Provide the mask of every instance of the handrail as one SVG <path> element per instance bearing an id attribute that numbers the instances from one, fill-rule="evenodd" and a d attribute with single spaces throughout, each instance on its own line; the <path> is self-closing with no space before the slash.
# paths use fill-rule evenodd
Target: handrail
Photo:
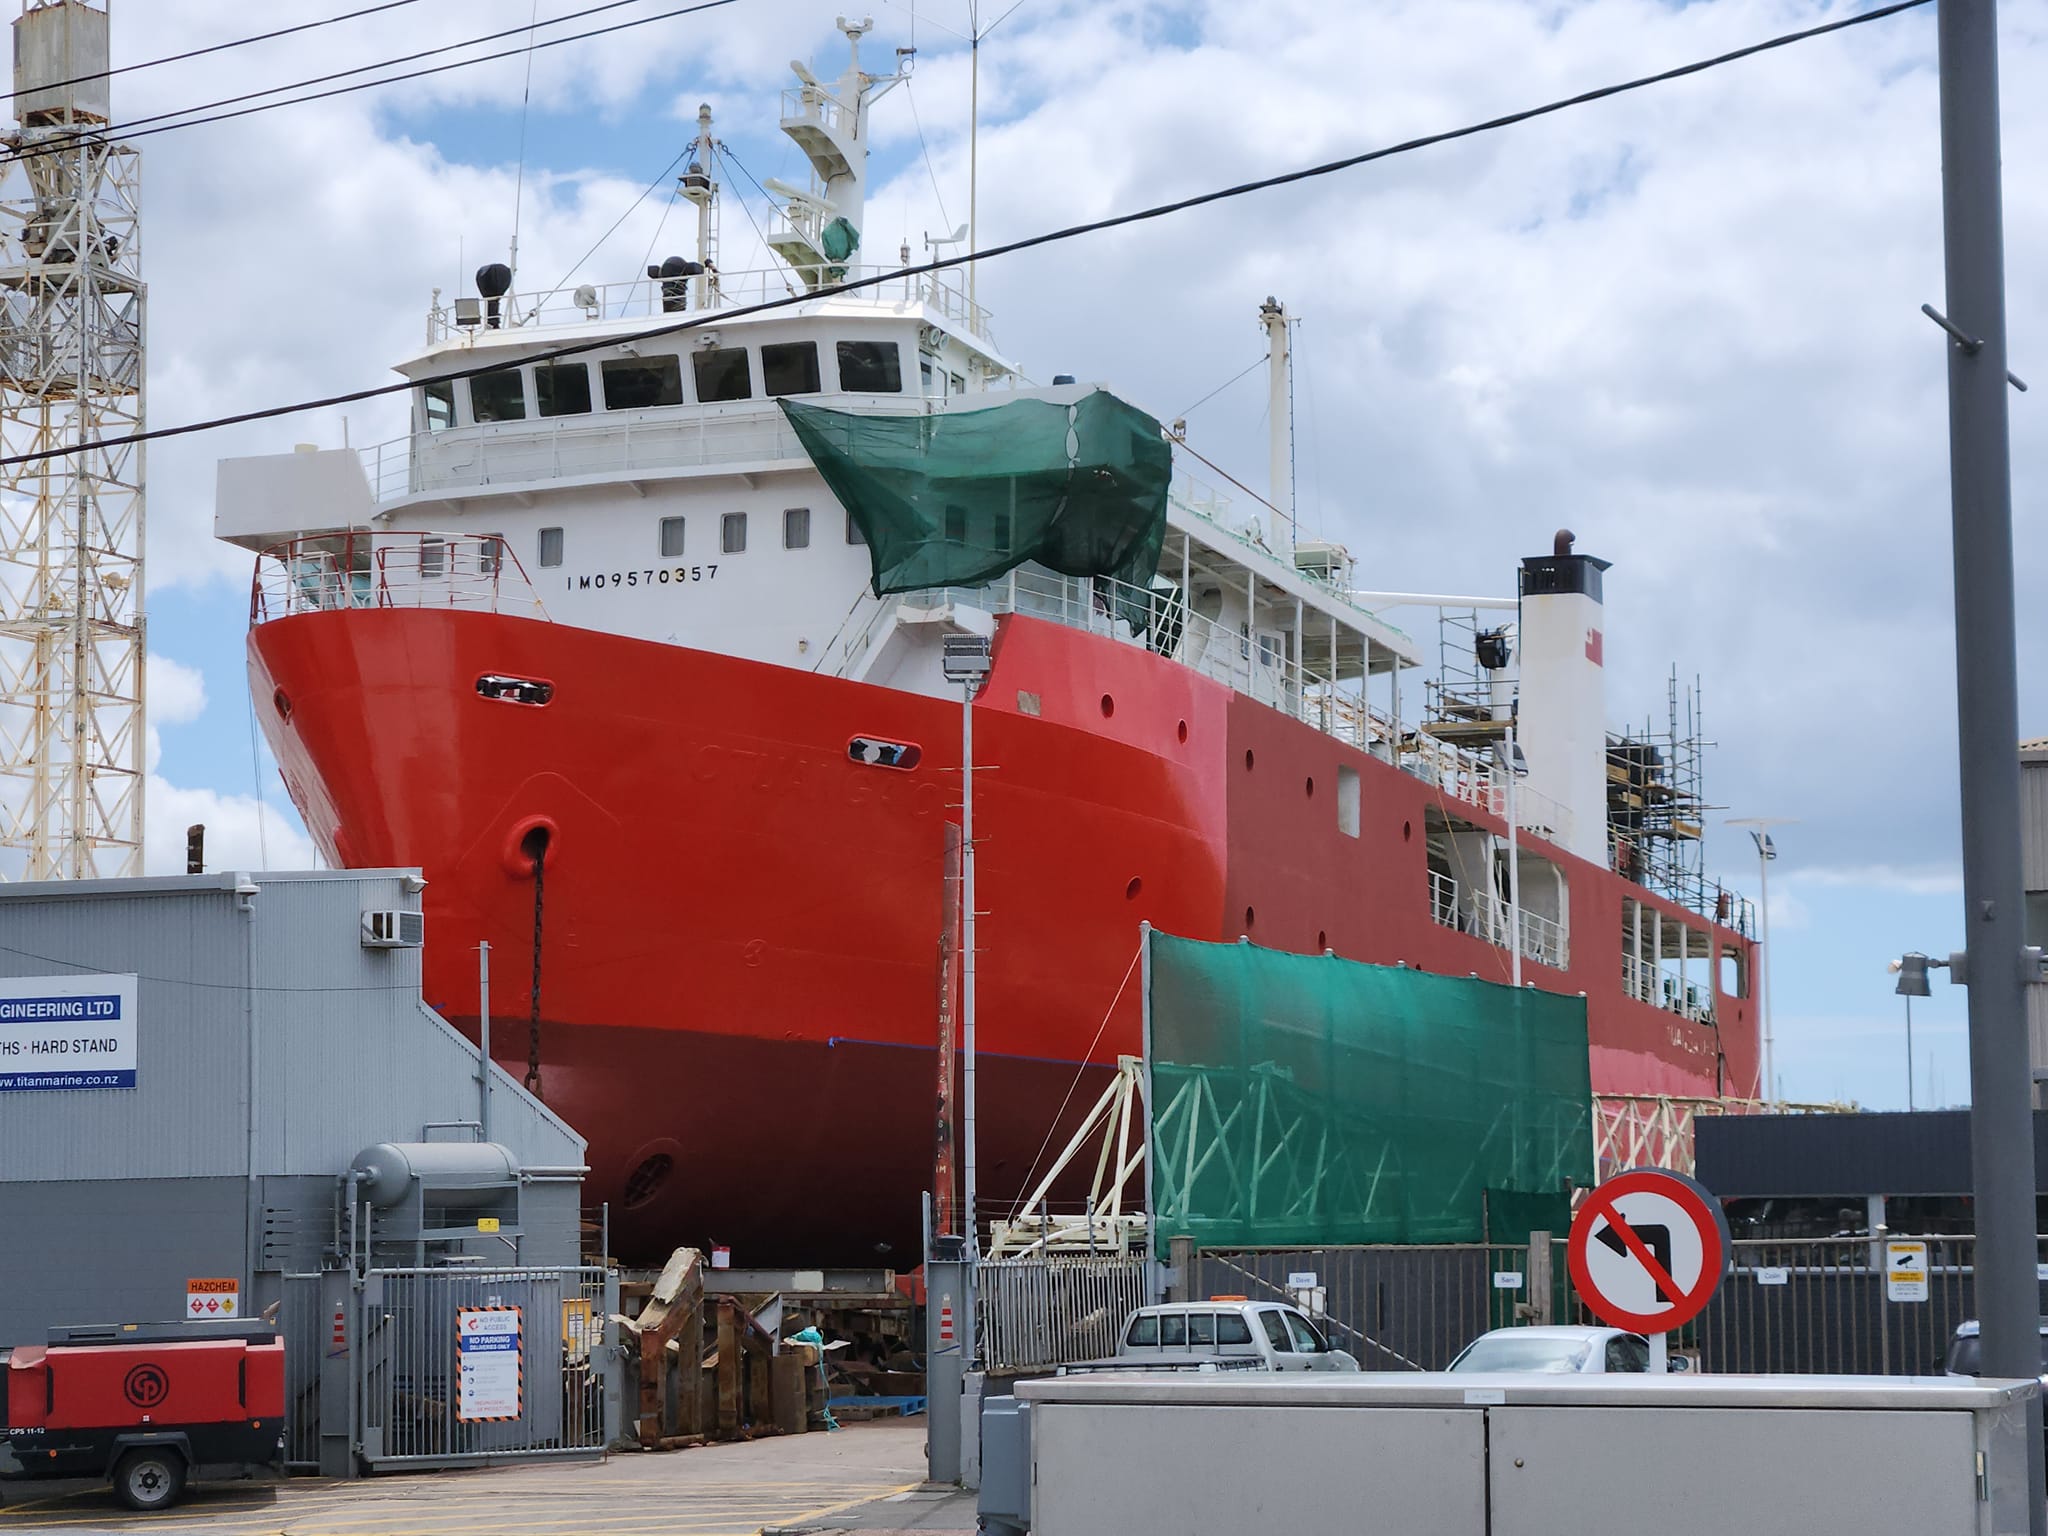
<path id="1" fill-rule="evenodd" d="M 1494 892 L 1468 888 L 1446 873 L 1432 869 L 1428 873 L 1432 917 L 1439 925 L 1484 939 L 1500 948 L 1507 948 L 1512 922 L 1508 903 Z M 1519 912 L 1520 949 L 1524 957 L 1559 970 L 1569 969 L 1569 933 L 1562 923 L 1523 907 Z"/>
<path id="2" fill-rule="evenodd" d="M 431 533 L 350 532 L 300 537 L 260 551 L 252 579 L 250 622 L 255 625 L 299 614 L 377 608 L 444 608 L 514 614 L 546 621 L 548 616 L 517 556 L 501 536 Z"/>

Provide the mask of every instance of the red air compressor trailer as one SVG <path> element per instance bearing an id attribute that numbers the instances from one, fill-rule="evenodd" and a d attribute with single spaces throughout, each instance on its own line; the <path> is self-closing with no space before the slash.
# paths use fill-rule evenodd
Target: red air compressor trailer
<path id="1" fill-rule="evenodd" d="M 165 1324 L 53 1330 L 48 1345 L 17 1347 L 7 1354 L 4 1445 L 0 1445 L 0 1478 L 110 1478 L 116 1495 L 132 1508 L 155 1511 L 173 1503 L 189 1479 L 244 1475 L 282 1463 L 285 1389 L 285 1341 L 268 1325 Z"/>

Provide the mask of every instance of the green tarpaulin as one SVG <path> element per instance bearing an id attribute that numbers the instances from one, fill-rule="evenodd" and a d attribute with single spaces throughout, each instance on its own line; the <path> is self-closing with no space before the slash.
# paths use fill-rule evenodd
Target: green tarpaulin
<path id="1" fill-rule="evenodd" d="M 804 448 L 869 545 L 875 594 L 985 584 L 1030 560 L 1075 577 L 1109 577 L 1145 590 L 1156 573 L 1165 527 L 1172 452 L 1155 420 L 1099 389 L 1070 406 L 1023 399 L 983 409 L 899 415 L 848 412 L 782 399 L 780 404 Z M 1116 604 L 1118 613 L 1144 628 L 1150 599 L 1139 597 Z"/>
<path id="2" fill-rule="evenodd" d="M 1593 1182 L 1589 1061 L 1584 999 L 1405 969 L 1175 938 L 1154 931 L 1147 1002 L 1154 1133 L 1153 1206 L 1158 1247 L 1183 1234 L 1209 1247 L 1480 1241 L 1488 1190 L 1546 1197 L 1504 1216 L 1510 1226 L 1536 1214 L 1558 1220 L 1565 1190 Z M 1494 1241 L 1526 1237 L 1493 1224 Z"/>

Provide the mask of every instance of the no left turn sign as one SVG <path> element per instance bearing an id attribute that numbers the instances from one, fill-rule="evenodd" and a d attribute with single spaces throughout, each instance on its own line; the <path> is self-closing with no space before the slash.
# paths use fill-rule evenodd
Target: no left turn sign
<path id="1" fill-rule="evenodd" d="M 1681 1327 L 1704 1310 L 1727 1266 L 1731 1250 L 1728 1229 L 1719 1202 L 1692 1178 L 1663 1169 L 1635 1169 L 1608 1180 L 1586 1198 L 1573 1222 L 1568 1245 L 1568 1265 L 1578 1296 L 1607 1324 L 1644 1333 L 1660 1333 Z"/>

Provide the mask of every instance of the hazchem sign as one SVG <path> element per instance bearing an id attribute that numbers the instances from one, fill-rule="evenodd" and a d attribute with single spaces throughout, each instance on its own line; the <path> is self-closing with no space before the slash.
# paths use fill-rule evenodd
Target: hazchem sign
<path id="1" fill-rule="evenodd" d="M 518 1419 L 523 1409 L 522 1310 L 515 1305 L 457 1309 L 458 1388 L 457 1419 L 464 1422 Z"/>
<path id="2" fill-rule="evenodd" d="M 132 1088 L 137 1084 L 136 1027 L 137 978 L 132 975 L 75 975 L 58 977 L 0 978 L 0 1091 Z"/>
<path id="3" fill-rule="evenodd" d="M 208 1321 L 231 1320 L 240 1314 L 240 1282 L 238 1278 L 188 1278 L 184 1317 L 188 1321 Z"/>
<path id="4" fill-rule="evenodd" d="M 1719 1202 L 1690 1177 L 1660 1169 L 1637 1169 L 1619 1175 L 1591 1191 L 1575 1217 L 1568 1244 L 1568 1264 L 1579 1297 L 1605 1323 L 1645 1334 L 1681 1327 L 1704 1310 L 1726 1269 L 1732 1246 Z"/>

